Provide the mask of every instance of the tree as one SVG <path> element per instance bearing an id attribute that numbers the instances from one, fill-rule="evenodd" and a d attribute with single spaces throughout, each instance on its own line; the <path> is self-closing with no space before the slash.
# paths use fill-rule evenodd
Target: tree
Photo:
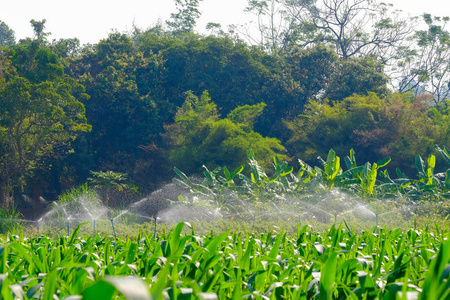
<path id="1" fill-rule="evenodd" d="M 254 105 L 248 105 L 240 106 L 231 111 L 227 116 L 229 120 L 236 124 L 242 124 L 248 126 L 249 131 L 254 129 L 254 124 L 259 116 L 263 113 L 263 109 L 267 106 L 264 102 Z"/>
<path id="2" fill-rule="evenodd" d="M 295 19 L 291 17 L 285 5 L 285 1 L 279 0 L 248 0 L 248 4 L 244 11 L 253 14 L 256 18 L 256 22 L 252 22 L 248 25 L 232 25 L 230 30 L 239 32 L 249 43 L 258 45 L 261 49 L 273 54 L 283 53 L 291 47 L 293 43 L 292 39 L 296 31 Z"/>
<path id="3" fill-rule="evenodd" d="M 252 130 L 254 121 L 257 115 L 261 113 L 264 103 L 252 106 L 238 107 L 229 114 L 227 118 L 220 119 L 217 110 L 215 103 L 211 101 L 209 94 L 205 91 L 199 99 L 191 92 L 186 92 L 186 101 L 177 111 L 175 123 L 166 126 L 165 137 L 168 143 L 169 161 L 177 167 L 191 174 L 200 172 L 202 164 L 212 169 L 218 166 L 226 166 L 230 168 L 235 168 L 245 163 L 247 150 L 252 149 L 258 156 L 266 167 L 272 158 L 277 155 L 282 159 L 287 159 L 287 155 L 279 154 L 285 149 L 276 138 L 263 137 Z"/>
<path id="4" fill-rule="evenodd" d="M 175 4 L 177 11 L 176 13 L 171 13 L 171 21 L 165 21 L 174 34 L 191 33 L 193 32 L 197 19 L 201 16 L 201 12 L 198 10 L 199 2 L 203 0 L 175 0 Z"/>
<path id="5" fill-rule="evenodd" d="M 15 34 L 13 30 L 9 28 L 9 27 L 7 24 L 0 20 L 0 47 L 5 46 L 10 46 L 14 44 L 15 42 Z"/>
<path id="6" fill-rule="evenodd" d="M 441 17 L 433 17 L 429 14 L 424 14 L 423 19 L 429 29 L 416 31 L 415 36 L 416 46 L 409 49 L 404 49 L 401 60 L 399 60 L 397 70 L 400 74 L 401 79 L 398 83 L 398 90 L 402 92 L 413 91 L 417 96 L 425 94 L 431 95 L 435 105 L 443 106 L 445 100 L 450 98 L 450 32 L 446 30 L 446 26 L 450 20 L 449 17 L 439 18 Z"/>
<path id="7" fill-rule="evenodd" d="M 258 35 L 254 34 L 255 30 L 251 28 L 248 32 L 244 32 L 244 36 L 250 41 L 273 53 L 285 53 L 298 46 L 302 48 L 311 45 L 315 45 L 319 43 L 331 45 L 339 56 L 345 58 L 356 56 L 371 55 L 385 63 L 394 58 L 398 48 L 403 45 L 413 31 L 412 21 L 401 16 L 399 11 L 392 10 L 392 6 L 372 0 L 248 0 L 247 11 L 254 13 L 257 17 L 256 30 Z"/>
<path id="8" fill-rule="evenodd" d="M 111 203 L 110 198 L 112 191 L 116 190 L 120 192 L 127 190 L 131 190 L 135 192 L 136 188 L 133 184 L 129 182 L 128 175 L 123 173 L 110 171 L 102 172 L 95 172 L 91 171 L 92 177 L 87 178 L 91 185 L 99 189 L 99 192 L 103 192 L 104 196 L 104 203 L 107 208 L 112 204 L 119 204 L 117 203 Z"/>
<path id="9" fill-rule="evenodd" d="M 320 101 L 326 98 L 334 100 L 341 100 L 354 94 L 364 94 L 368 92 L 374 92 L 379 95 L 386 95 L 388 92 L 387 84 L 390 79 L 383 73 L 383 66 L 380 62 L 369 56 L 353 57 L 345 59 L 337 55 L 333 49 L 321 44 L 315 46 L 293 52 L 286 56 L 287 68 L 293 78 L 302 88 L 305 99 L 305 103 L 310 100 L 316 100 Z"/>
<path id="10" fill-rule="evenodd" d="M 44 32 L 45 28 L 46 19 L 40 20 L 42 21 L 37 21 L 33 19 L 30 22 L 33 28 L 35 40 L 46 41 L 46 37 L 51 34 L 50 33 Z"/>
<path id="11" fill-rule="evenodd" d="M 309 39 L 308 35 L 304 36 L 304 43 L 316 42 L 319 41 L 329 43 L 335 47 L 337 53 L 344 58 L 363 55 L 372 55 L 383 62 L 387 62 L 392 58 L 397 47 L 401 45 L 412 32 L 413 28 L 409 20 L 401 17 L 397 11 L 391 11 L 392 6 L 384 3 L 378 3 L 374 0 L 320 0 L 318 4 L 307 7 L 310 15 L 308 22 L 312 22 L 313 26 L 313 30 L 312 39 Z M 297 11 L 293 9 L 293 14 Z"/>
<path id="12" fill-rule="evenodd" d="M 322 100 L 325 93 L 329 86 L 329 82 L 333 75 L 336 71 L 338 63 L 340 59 L 333 49 L 322 44 L 315 45 L 317 46 L 297 50 L 285 55 L 285 58 L 287 63 L 286 69 L 291 75 L 294 81 L 299 83 L 302 87 L 302 93 L 305 98 L 305 103 L 310 100 Z"/>
<path id="13" fill-rule="evenodd" d="M 416 98 L 408 94 L 394 94 L 382 99 L 372 92 L 367 95 L 354 95 L 339 101 L 328 101 L 322 102 L 312 101 L 306 105 L 304 113 L 293 120 L 285 123 L 287 127 L 291 132 L 291 138 L 286 144 L 289 154 L 313 164 L 318 164 L 317 157 L 325 157 L 331 147 L 340 156 L 345 156 L 352 147 L 355 151 L 359 161 L 367 161 L 376 162 L 388 156 L 392 158 L 392 163 L 387 168 L 393 172 L 399 166 L 404 173 L 414 176 L 414 155 L 426 156 L 432 153 L 435 144 L 445 144 L 449 142 L 449 137 L 448 133 L 449 123 L 448 111 L 441 113 L 434 108 L 428 107 L 420 98 Z"/>
<path id="14" fill-rule="evenodd" d="M 80 43 L 80 41 L 76 38 L 68 38 L 70 39 L 65 39 L 53 40 L 53 41 L 49 46 L 52 50 L 54 52 L 61 58 L 75 57 L 81 54 Z"/>
<path id="15" fill-rule="evenodd" d="M 11 208 L 12 204 L 12 199 L 10 194 L 12 186 L 34 170 L 40 168 L 47 159 L 57 154 L 68 153 L 71 149 L 71 143 L 79 133 L 90 130 L 85 117 L 85 110 L 83 105 L 79 100 L 88 97 L 84 92 L 84 87 L 65 75 L 54 54 L 47 49 L 32 43 L 20 45 L 15 51 L 11 50 L 1 57 L 0 68 L 4 69 L 0 77 L 0 202 L 4 207 Z M 43 68 L 38 75 L 33 75 L 41 65 Z"/>
<path id="16" fill-rule="evenodd" d="M 163 124 L 171 122 L 175 109 L 167 100 L 162 89 L 166 77 L 161 55 L 150 53 L 146 55 L 138 49 L 128 36 L 118 33 L 113 33 L 106 39 L 101 41 L 91 49 L 87 49 L 81 56 L 71 59 L 69 68 L 72 76 L 79 79 L 86 88 L 86 92 L 92 97 L 86 103 L 86 115 L 93 128 L 92 132 L 84 136 L 83 144 L 75 145 L 80 147 L 78 153 L 90 156 L 91 165 L 88 169 L 77 160 L 71 160 L 72 166 L 77 169 L 79 180 L 84 181 L 89 174 L 89 170 L 112 170 L 130 174 L 131 179 L 139 185 L 148 187 L 150 183 L 156 186 L 165 173 L 163 169 L 164 160 L 159 155 L 159 149 L 161 145 L 161 139 L 160 135 L 163 131 Z"/>
<path id="17" fill-rule="evenodd" d="M 323 97 L 335 100 L 341 100 L 351 96 L 354 94 L 366 94 L 369 92 L 374 92 L 379 96 L 384 98 L 389 92 L 387 85 L 389 79 L 383 71 L 383 65 L 377 60 L 369 56 L 365 56 L 361 57 L 354 57 L 346 59 L 340 59 L 336 62 L 334 70 L 327 83 L 327 88 L 324 92 Z"/>
<path id="18" fill-rule="evenodd" d="M 242 42 L 235 42 L 229 38 L 212 36 L 204 37 L 193 35 L 180 39 L 148 33 L 143 33 L 138 37 L 140 48 L 146 54 L 161 53 L 167 76 L 162 84 L 167 98 L 172 105 L 181 106 L 184 101 L 182 92 L 190 90 L 197 96 L 207 89 L 219 109 L 220 115 L 225 116 L 236 106 L 253 105 L 262 102 L 266 103 L 267 107 L 255 123 L 255 130 L 265 136 L 275 136 L 282 127 L 282 119 L 292 117 L 300 113 L 305 103 L 301 86 L 291 78 L 285 67 L 285 63 L 282 57 L 269 54 L 261 50 L 247 45 Z"/>

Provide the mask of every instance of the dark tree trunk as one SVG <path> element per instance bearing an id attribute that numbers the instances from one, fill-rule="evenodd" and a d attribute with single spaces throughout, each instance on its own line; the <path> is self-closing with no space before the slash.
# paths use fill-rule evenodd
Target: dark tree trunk
<path id="1" fill-rule="evenodd" d="M 10 188 L 8 184 L 8 180 L 0 177 L 0 204 L 1 208 L 5 209 L 10 210 L 12 209 L 14 204 L 13 199 Z"/>

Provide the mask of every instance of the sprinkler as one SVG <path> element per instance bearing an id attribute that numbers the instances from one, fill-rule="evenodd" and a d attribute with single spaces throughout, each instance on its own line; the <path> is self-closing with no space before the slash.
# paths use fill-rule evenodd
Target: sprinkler
<path id="1" fill-rule="evenodd" d="M 95 233 L 96 219 L 93 219 L 93 238 L 95 238 Z"/>
<path id="2" fill-rule="evenodd" d="M 375 214 L 376 218 L 376 232 L 378 235 L 378 214 Z"/>
<path id="3" fill-rule="evenodd" d="M 67 222 L 67 233 L 69 237 L 70 234 L 70 221 L 68 217 Z"/>
<path id="4" fill-rule="evenodd" d="M 301 224 L 301 215 L 299 215 L 298 220 L 299 227 Z"/>
<path id="5" fill-rule="evenodd" d="M 255 225 L 255 215 L 253 215 L 253 223 L 252 227 L 256 226 Z"/>
<path id="6" fill-rule="evenodd" d="M 116 236 L 114 224 L 114 221 L 111 217 L 112 231 L 113 229 L 114 238 L 116 238 Z"/>
<path id="7" fill-rule="evenodd" d="M 336 228 L 337 222 L 337 216 L 339 215 L 335 214 L 334 216 L 335 216 L 334 225 Z"/>
<path id="8" fill-rule="evenodd" d="M 39 234 L 40 233 L 39 222 L 39 220 L 36 221 L 36 225 L 38 233 Z"/>

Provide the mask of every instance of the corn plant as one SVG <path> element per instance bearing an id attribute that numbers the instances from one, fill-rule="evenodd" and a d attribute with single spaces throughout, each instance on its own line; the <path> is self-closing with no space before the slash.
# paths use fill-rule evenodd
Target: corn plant
<path id="1" fill-rule="evenodd" d="M 242 232 L 211 232 L 200 237 L 189 223 L 180 223 L 173 229 L 154 238 L 141 231 L 136 238 L 112 238 L 98 236 L 78 236 L 80 227 L 75 230 L 72 235 L 55 239 L 43 236 L 27 239 L 15 235 L 0 244 L 0 292 L 2 299 L 58 298 L 75 299 L 168 299 L 282 299 L 447 299 L 450 295 L 450 245 L 448 229 L 414 228 L 358 232 L 345 225 L 333 226 L 323 232 L 315 232 L 308 226 L 297 225 L 297 232 L 292 236 L 281 230 L 260 233 Z"/>

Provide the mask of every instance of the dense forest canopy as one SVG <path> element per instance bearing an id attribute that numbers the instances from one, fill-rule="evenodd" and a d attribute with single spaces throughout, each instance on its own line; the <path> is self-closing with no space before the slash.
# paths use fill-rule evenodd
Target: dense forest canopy
<path id="1" fill-rule="evenodd" d="M 50 35 L 45 30 L 45 20 L 31 20 L 34 36 L 17 42 L 13 30 L 0 20 L 0 202 L 9 205 L 23 193 L 52 200 L 65 189 L 84 183 L 92 172 L 107 171 L 126 173 L 143 192 L 148 192 L 171 178 L 174 166 L 190 174 L 200 173 L 203 164 L 210 169 L 220 166 L 235 168 L 246 161 L 246 150 L 252 149 L 262 164 L 270 164 L 270 158 L 276 155 L 283 160 L 302 159 L 313 165 L 332 148 L 341 156 L 353 148 L 361 161 L 378 161 L 388 156 L 392 158 L 391 168 L 399 167 L 404 173 L 413 172 L 414 155 L 430 155 L 435 144 L 450 145 L 450 35 L 446 28 L 449 19 L 425 15 L 415 18 L 405 18 L 390 6 L 371 0 L 305 0 L 293 1 L 271 0 L 249 0 L 247 10 L 256 16 L 258 26 L 249 33 L 236 25 L 225 31 L 217 24 L 208 24 L 211 34 L 203 35 L 193 32 L 199 15 L 198 0 L 176 0 L 176 10 L 167 22 L 147 29 L 135 28 L 132 33 L 113 32 L 95 45 L 81 45 L 77 38 L 50 41 Z M 418 21 L 425 25 L 423 30 L 415 30 Z"/>

